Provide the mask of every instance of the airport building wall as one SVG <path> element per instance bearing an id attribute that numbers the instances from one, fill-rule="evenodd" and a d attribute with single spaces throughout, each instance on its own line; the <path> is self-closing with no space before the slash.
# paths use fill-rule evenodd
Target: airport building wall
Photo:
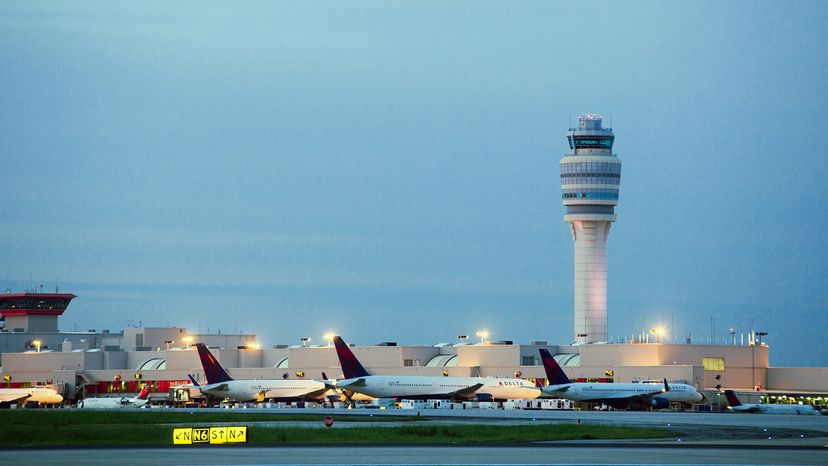
<path id="1" fill-rule="evenodd" d="M 817 393 L 828 393 L 828 368 L 767 368 L 768 346 L 672 345 L 652 344 L 637 344 L 558 346 L 524 345 L 394 346 L 358 346 L 351 348 L 368 370 L 377 375 L 442 375 L 445 371 L 451 376 L 513 377 L 517 374 L 526 379 L 545 379 L 544 370 L 535 356 L 540 348 L 547 348 L 554 353 L 579 356 L 579 364 L 563 366 L 569 378 L 582 381 L 625 382 L 660 380 L 689 383 L 703 390 L 715 390 L 717 386 L 745 391 L 763 390 Z M 195 348 L 172 348 L 149 351 L 131 351 L 91 349 L 73 349 L 66 351 L 3 353 L 3 374 L 11 377 L 11 383 L 45 383 L 66 384 L 65 395 L 69 399 L 84 392 L 84 385 L 98 386 L 95 390 L 123 390 L 135 385 L 123 385 L 130 381 L 155 382 L 159 387 L 186 380 L 189 373 L 203 383 L 205 379 Z M 274 379 L 321 379 L 324 371 L 332 379 L 343 378 L 334 347 L 327 346 L 264 349 L 212 348 L 212 352 L 233 378 Z M 448 365 L 426 366 L 432 359 L 439 356 L 437 360 Z M 236 344 L 241 336 L 231 336 L 228 341 Z M 157 337 L 168 337 L 164 332 L 158 332 Z M 578 358 L 567 358 L 570 363 Z"/>
<path id="2" fill-rule="evenodd" d="M 767 368 L 767 389 L 776 391 L 818 393 L 828 393 L 828 368 L 776 368 Z"/>

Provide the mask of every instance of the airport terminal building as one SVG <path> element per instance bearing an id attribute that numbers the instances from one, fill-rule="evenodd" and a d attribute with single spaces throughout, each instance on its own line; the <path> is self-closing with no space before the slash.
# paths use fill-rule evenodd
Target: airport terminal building
<path id="1" fill-rule="evenodd" d="M 165 398 L 173 386 L 188 383 L 188 374 L 193 374 L 200 383 L 205 378 L 193 343 L 205 343 L 234 378 L 269 379 L 322 379 L 322 371 L 332 378 L 343 377 L 334 347 L 329 345 L 274 345 L 270 348 L 260 348 L 253 334 L 198 334 L 179 327 L 131 327 L 116 333 L 106 331 L 62 332 L 57 330 L 57 320 L 74 296 L 43 293 L 22 293 L 0 295 L 0 312 L 5 316 L 5 326 L 0 333 L 3 385 L 8 388 L 52 383 L 69 401 L 85 397 L 138 392 L 141 384 L 151 384 L 154 399 Z M 769 366 L 769 347 L 765 344 L 723 345 L 649 343 L 551 345 L 544 341 L 532 341 L 524 344 L 502 341 L 469 344 L 463 342 L 405 346 L 391 342 L 353 346 L 353 351 L 367 369 L 375 374 L 404 375 L 519 377 L 545 384 L 545 374 L 540 362 L 539 349 L 546 348 L 553 354 L 570 378 L 577 381 L 624 382 L 663 380 L 687 383 L 702 391 L 714 392 L 726 388 L 760 395 L 781 394 L 816 399 L 828 396 L 828 368 L 777 368 Z M 54 300 L 63 300 L 61 309 L 47 309 Z"/>

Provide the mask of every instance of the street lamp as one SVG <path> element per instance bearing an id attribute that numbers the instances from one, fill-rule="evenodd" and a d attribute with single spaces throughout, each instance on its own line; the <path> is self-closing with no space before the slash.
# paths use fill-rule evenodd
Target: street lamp
<path id="1" fill-rule="evenodd" d="M 42 351 L 41 350 L 42 341 L 38 339 L 37 339 L 32 342 L 32 343 L 36 348 L 36 350 L 38 353 Z"/>
<path id="2" fill-rule="evenodd" d="M 165 340 L 166 350 L 169 350 L 171 345 L 174 343 L 174 340 Z"/>
<path id="3" fill-rule="evenodd" d="M 186 344 L 186 349 L 188 349 L 190 348 L 190 344 L 192 341 L 192 337 L 188 335 L 182 338 L 183 340 Z"/>
<path id="4" fill-rule="evenodd" d="M 485 330 L 481 330 L 476 332 L 476 335 L 481 338 L 481 345 L 485 344 L 485 339 L 489 336 L 489 332 Z"/>
<path id="5" fill-rule="evenodd" d="M 311 338 L 309 337 L 301 337 L 300 340 L 303 347 L 304 347 L 308 346 L 311 340 Z"/>
<path id="6" fill-rule="evenodd" d="M 460 344 L 465 344 L 468 337 L 467 335 L 460 335 L 457 337 L 460 342 Z"/>
<path id="7" fill-rule="evenodd" d="M 660 343 L 661 337 L 661 336 L 665 334 L 665 330 L 664 327 L 658 327 L 650 330 L 650 333 L 654 334 L 656 337 L 656 343 Z"/>
<path id="8" fill-rule="evenodd" d="M 324 333 L 323 338 L 328 342 L 328 346 L 331 346 L 332 344 L 333 339 L 335 335 L 333 332 L 329 332 L 325 334 Z"/>

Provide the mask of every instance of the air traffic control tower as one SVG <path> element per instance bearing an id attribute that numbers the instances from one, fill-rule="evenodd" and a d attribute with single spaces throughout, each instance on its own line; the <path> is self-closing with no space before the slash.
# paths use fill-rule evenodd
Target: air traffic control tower
<path id="1" fill-rule="evenodd" d="M 614 208 L 618 204 L 621 169 L 621 161 L 612 152 L 614 137 L 612 129 L 602 128 L 602 116 L 593 114 L 579 115 L 577 127 L 569 130 L 567 137 L 570 150 L 560 161 L 560 172 L 563 203 L 566 208 L 564 220 L 569 223 L 572 235 L 575 242 L 574 259 L 574 331 L 576 343 L 607 342 L 607 288 L 606 243 L 612 222 L 616 219 Z"/>

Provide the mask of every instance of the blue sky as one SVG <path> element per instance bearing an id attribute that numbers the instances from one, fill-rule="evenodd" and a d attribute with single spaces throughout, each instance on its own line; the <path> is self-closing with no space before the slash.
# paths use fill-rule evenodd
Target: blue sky
<path id="1" fill-rule="evenodd" d="M 828 325 L 828 259 L 824 109 L 828 107 L 825 2 L 248 2 L 231 6 L 219 3 L 7 2 L 0 4 L 0 165 L 4 177 L 0 234 L 0 280 L 15 291 L 40 283 L 80 295 L 60 322 L 63 329 L 122 328 L 129 323 L 257 333 L 264 344 L 293 343 L 334 330 L 353 342 L 437 343 L 486 327 L 495 339 L 572 341 L 572 240 L 563 218 L 558 171 L 570 118 L 587 111 L 612 115 L 616 152 L 623 161 L 621 198 L 608 246 L 609 332 L 612 337 L 631 335 L 658 324 L 668 325 L 676 339 L 728 339 L 727 329 L 767 331 L 774 366 L 828 366 L 823 334 Z"/>

